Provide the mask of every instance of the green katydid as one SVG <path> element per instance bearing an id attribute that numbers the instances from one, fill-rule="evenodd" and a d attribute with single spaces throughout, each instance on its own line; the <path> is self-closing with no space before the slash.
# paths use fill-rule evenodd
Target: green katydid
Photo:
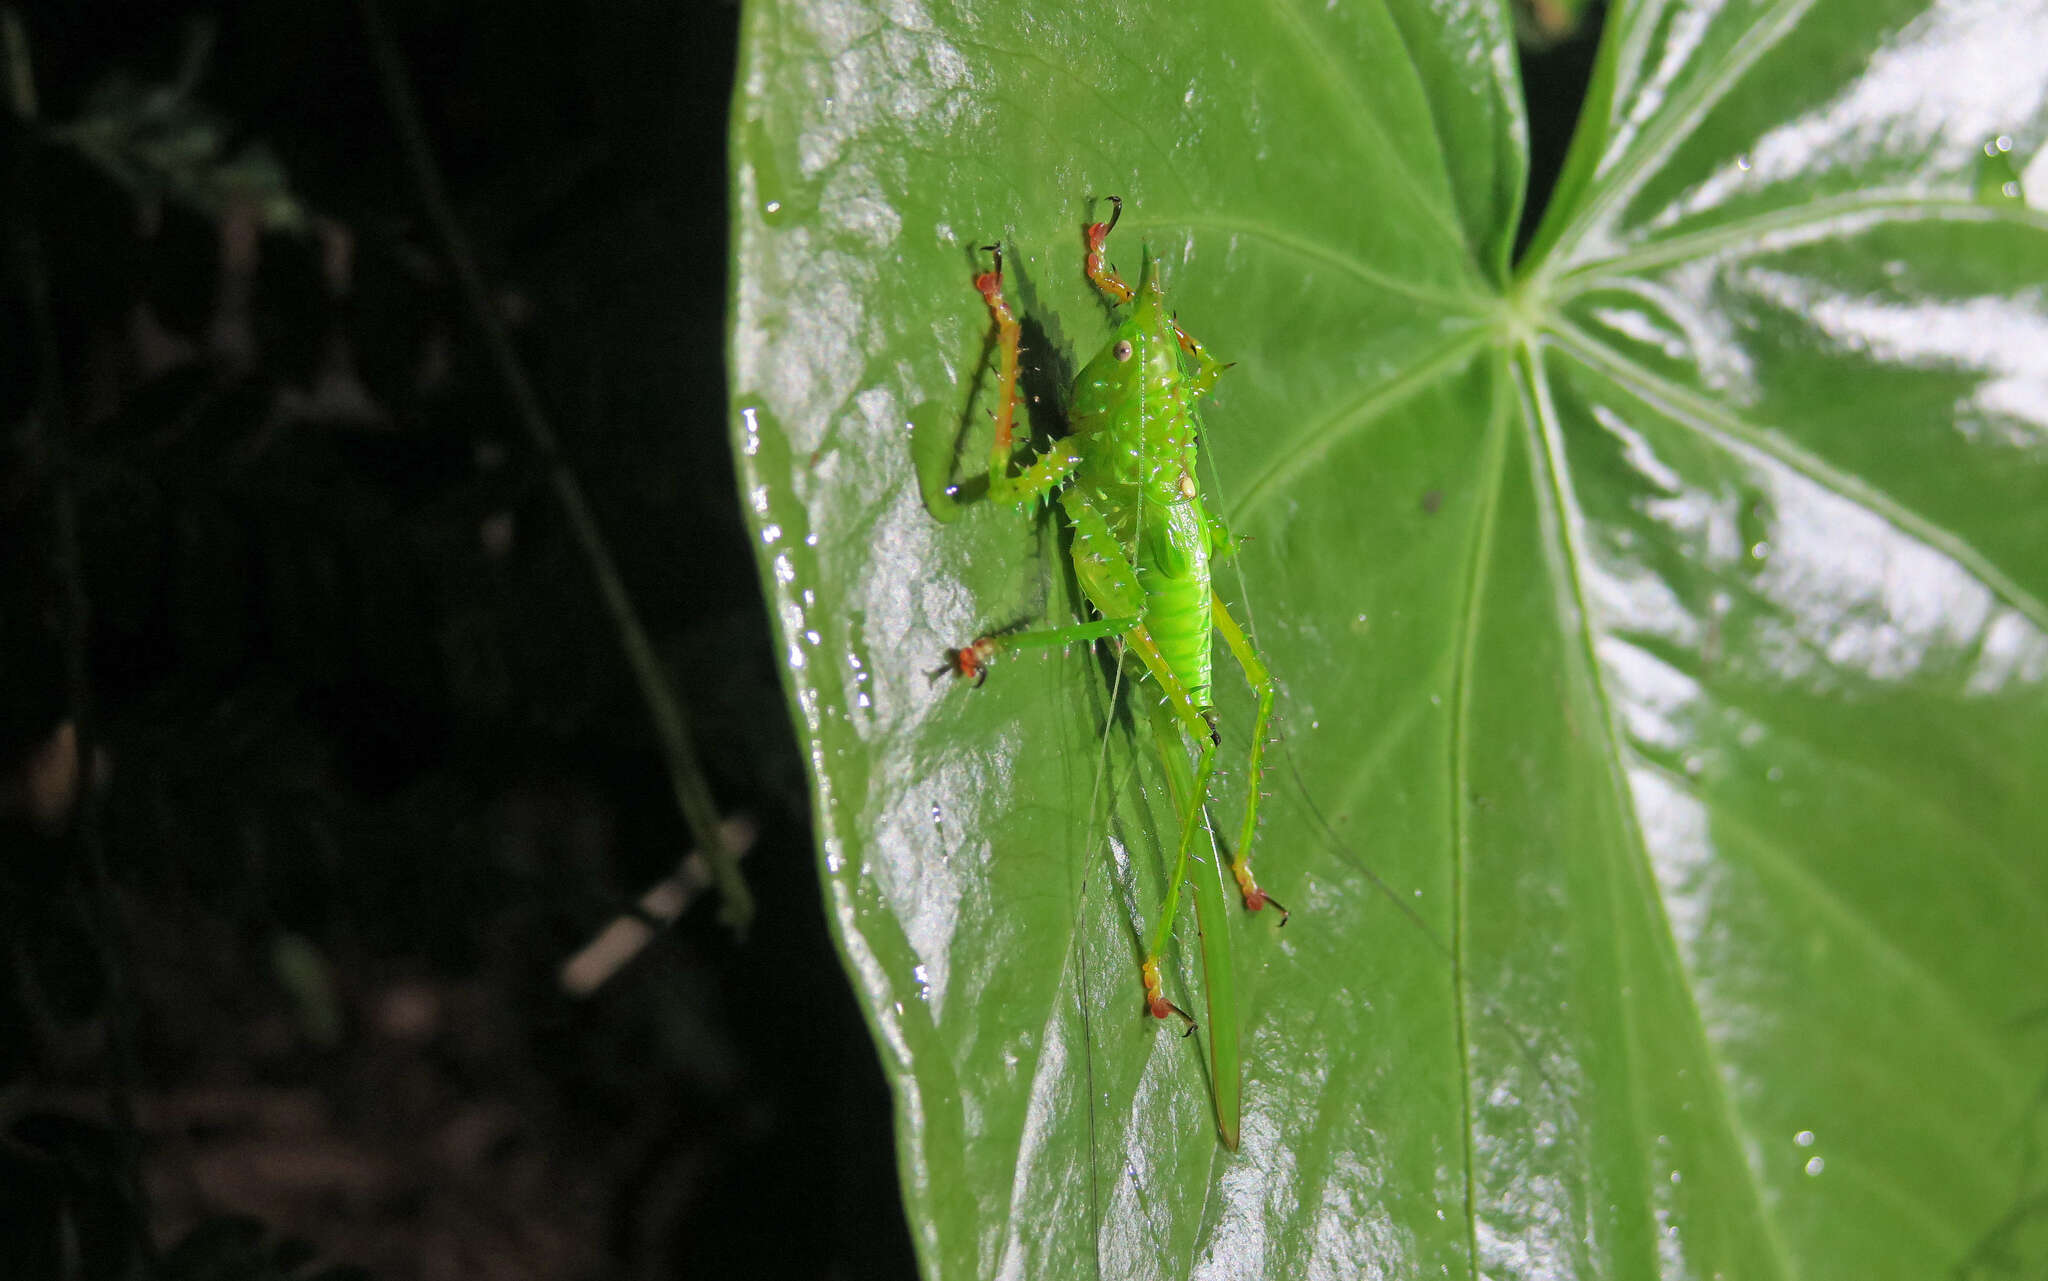
<path id="1" fill-rule="evenodd" d="M 1179 828 L 1172 873 L 1140 969 L 1147 1011 L 1158 1020 L 1177 1014 L 1193 1033 L 1197 1021 L 1164 994 L 1160 962 L 1190 870 L 1223 735 L 1211 698 L 1213 642 L 1220 635 L 1257 698 L 1249 739 L 1247 804 L 1230 866 L 1246 909 L 1282 908 L 1256 883 L 1249 866 L 1276 684 L 1212 585 L 1212 564 L 1229 557 L 1234 546 L 1222 522 L 1206 508 L 1197 478 L 1199 402 L 1226 367 L 1191 337 L 1168 310 L 1156 263 L 1148 254 L 1135 290 L 1104 263 L 1103 247 L 1123 208 L 1113 195 L 1111 219 L 1086 228 L 1086 275 L 1113 303 L 1130 307 L 1107 347 L 1078 373 L 1068 407 L 1069 435 L 1012 474 L 1021 328 L 1002 290 L 1001 246 L 990 245 L 994 266 L 974 281 L 993 318 L 1000 364 L 986 494 L 995 501 L 1025 506 L 1055 493 L 1073 529 L 1071 557 L 1075 575 L 1099 618 L 1063 627 L 981 636 L 951 655 L 951 671 L 979 683 L 1002 650 L 1116 639 L 1138 655 L 1159 696 L 1136 699 L 1150 708 Z M 1234 984 L 1221 885 L 1213 860 L 1203 860 L 1194 882 L 1208 1000 L 1211 1077 L 1221 1140 L 1237 1147 L 1240 1076 Z"/>

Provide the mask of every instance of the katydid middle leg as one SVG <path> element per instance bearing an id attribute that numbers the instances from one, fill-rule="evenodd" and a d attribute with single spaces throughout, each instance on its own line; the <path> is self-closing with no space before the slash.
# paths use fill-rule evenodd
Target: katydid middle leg
<path id="1" fill-rule="evenodd" d="M 1052 647 L 1102 640 L 1127 634 L 1142 621 L 1145 606 L 1137 571 L 1100 514 L 1091 504 L 1070 489 L 1061 497 L 1074 531 L 1071 559 L 1088 597 L 1103 618 L 1054 628 L 984 635 L 951 654 L 953 672 L 961 677 L 984 681 L 987 667 L 1002 651 L 1015 648 Z M 1172 690 L 1181 688 L 1168 674 Z"/>
<path id="2" fill-rule="evenodd" d="M 1238 1148 L 1242 1079 L 1234 945 L 1221 873 L 1214 857 L 1193 858 L 1190 823 L 1200 823 L 1203 789 L 1197 789 L 1195 772 L 1191 770 L 1181 721 L 1170 699 L 1143 697 L 1152 715 L 1155 737 L 1184 839 L 1177 853 L 1175 876 L 1164 906 L 1145 976 L 1155 979 L 1165 932 L 1177 913 L 1177 888 L 1185 881 L 1193 891 L 1204 977 L 1207 1054 L 1219 1133 L 1228 1149 Z M 1203 754 L 1213 759 L 1216 743 L 1207 739 Z M 1179 1011 L 1170 1004 L 1166 1012 Z"/>

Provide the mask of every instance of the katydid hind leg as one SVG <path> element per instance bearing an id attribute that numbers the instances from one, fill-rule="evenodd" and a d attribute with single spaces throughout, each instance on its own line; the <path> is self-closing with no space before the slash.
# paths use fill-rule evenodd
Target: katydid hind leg
<path id="1" fill-rule="evenodd" d="M 1204 800 L 1212 780 L 1217 743 L 1203 739 L 1191 780 L 1182 775 L 1182 785 L 1169 787 L 1174 796 L 1178 833 L 1173 863 L 1160 911 L 1148 940 L 1147 950 L 1141 969 L 1149 1012 L 1161 1019 L 1177 1009 L 1161 995 L 1158 965 L 1178 911 L 1181 886 L 1187 879 L 1195 836 L 1203 827 Z M 1155 715 L 1155 726 L 1161 730 L 1158 746 L 1170 776 L 1185 770 L 1184 747 L 1177 719 Z"/>
<path id="2" fill-rule="evenodd" d="M 1178 913 L 1180 885 L 1189 884 L 1195 904 L 1206 1011 L 1206 1056 L 1219 1136 L 1228 1150 L 1238 1149 L 1242 1086 L 1241 1054 L 1234 943 L 1219 862 L 1213 851 L 1204 858 L 1193 855 L 1193 840 L 1206 829 L 1204 804 L 1218 744 L 1202 738 L 1198 766 L 1191 770 L 1179 719 L 1167 701 L 1150 700 L 1154 733 L 1181 828 L 1175 863 L 1141 972 L 1146 984 L 1149 1011 L 1157 1017 L 1178 1014 L 1192 1026 L 1193 1020 L 1180 1007 L 1164 1001 L 1159 974 L 1164 948 Z"/>
<path id="3" fill-rule="evenodd" d="M 1240 837 L 1234 848 L 1230 868 L 1246 908 L 1255 911 L 1270 905 L 1280 911 L 1283 926 L 1289 917 L 1288 910 L 1259 886 L 1251 871 L 1249 861 L 1257 827 L 1265 766 L 1264 759 L 1276 693 L 1276 682 L 1256 650 L 1219 595 L 1212 599 L 1212 623 L 1237 661 L 1257 700 L 1248 759 L 1248 784 L 1245 811 Z"/>

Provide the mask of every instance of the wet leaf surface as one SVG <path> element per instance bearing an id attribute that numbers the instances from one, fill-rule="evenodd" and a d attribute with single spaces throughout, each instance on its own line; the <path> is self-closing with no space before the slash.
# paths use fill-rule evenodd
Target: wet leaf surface
<path id="1" fill-rule="evenodd" d="M 2026 195 L 2048 191 L 2048 5 L 1825 1 L 1615 5 L 1580 138 L 1530 253 L 1509 268 L 1525 144 L 1507 15 L 1480 3 L 1011 6 L 817 1 L 751 7 L 734 126 L 736 452 L 815 787 L 824 893 L 896 1091 L 904 1192 L 930 1276 L 1838 1277 L 2027 1274 L 2048 1259 L 2048 1181 L 2039 1164 L 2048 1009 L 2048 697 L 2048 215 Z M 1239 921 L 1245 1109 L 1242 1152 L 1217 1144 L 1201 1054 L 1142 1015 L 1135 960 L 1162 887 L 1164 786 L 1107 658 L 1077 650 L 1015 657 L 972 693 L 927 675 L 976 633 L 1079 610 L 1053 517 L 969 503 L 944 524 L 942 486 L 978 471 L 992 391 L 976 247 L 999 239 L 1031 336 L 1039 431 L 1055 430 L 1062 379 L 1101 344 L 1110 316 L 1081 277 L 1081 229 L 1113 192 L 1129 205 L 1111 256 L 1159 252 L 1182 321 L 1234 367 L 1207 414 L 1210 498 L 1250 546 L 1222 581 L 1281 680 L 1282 749 L 1261 834 L 1262 879 L 1296 916 Z M 1249 697 L 1219 681 L 1226 759 L 1244 747 Z M 1169 982 L 1198 991 L 1191 913 Z M 1241 769 L 1218 789 L 1219 831 L 1241 813 Z"/>

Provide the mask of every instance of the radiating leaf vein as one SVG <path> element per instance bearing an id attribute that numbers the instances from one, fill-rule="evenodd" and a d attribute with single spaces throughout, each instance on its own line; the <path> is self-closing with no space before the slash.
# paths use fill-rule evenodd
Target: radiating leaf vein
<path id="1" fill-rule="evenodd" d="M 1539 473 L 1548 484 L 1548 497 L 1555 511 L 1562 564 L 1574 602 L 1576 618 L 1559 620 L 1565 628 L 1577 631 L 1583 660 L 1573 666 L 1588 683 L 1606 747 L 1597 753 L 1623 829 L 1624 840 L 1640 862 L 1643 887 L 1657 884 L 1647 839 L 1621 766 L 1626 738 L 1616 714 L 1613 698 L 1600 674 L 1596 630 L 1597 614 L 1585 593 L 1584 572 L 1590 561 L 1583 539 L 1584 516 L 1574 493 L 1564 449 L 1562 424 L 1556 412 L 1540 344 L 1531 341 L 1522 348 L 1522 363 L 1532 391 L 1531 447 L 1540 462 Z M 1736 1106 L 1728 1087 L 1728 1077 L 1716 1055 L 1696 993 L 1689 984 L 1681 984 L 1696 1037 L 1689 1048 L 1701 1059 L 1694 1079 L 1713 1082 L 1711 1094 L 1720 1121 L 1719 1134 L 1727 1168 L 1740 1170 L 1754 1201 L 1747 1214 L 1762 1232 L 1780 1278 L 1797 1276 L 1754 1169 L 1746 1160 L 1737 1136 L 1741 1133 Z M 1661 897 L 1646 888 L 1637 905 L 1654 923 L 1674 974 L 1684 975 L 1683 950 Z M 1650 1221 L 1656 1222 L 1656 1205 L 1645 1207 Z"/>
<path id="2" fill-rule="evenodd" d="M 1716 402 L 1707 399 L 1634 362 L 1567 321 L 1554 321 L 1554 337 L 1588 365 L 1603 371 L 1675 423 L 1695 429 L 1730 451 L 1756 453 L 1861 506 L 1908 536 L 1949 557 L 2040 630 L 2048 631 L 2048 607 L 1973 546 L 1854 474 L 1844 472 L 1793 443 L 1779 433 L 1751 423 Z"/>

